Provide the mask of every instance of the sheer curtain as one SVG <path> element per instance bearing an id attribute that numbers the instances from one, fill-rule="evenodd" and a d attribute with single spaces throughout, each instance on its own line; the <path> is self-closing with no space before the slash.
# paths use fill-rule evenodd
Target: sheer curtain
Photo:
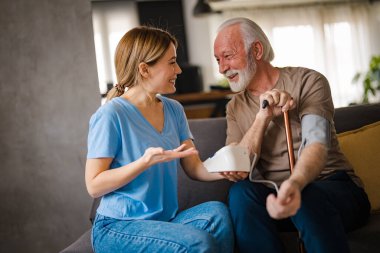
<path id="1" fill-rule="evenodd" d="M 275 58 L 272 63 L 276 66 L 301 66 L 314 69 L 324 74 L 329 80 L 335 107 L 339 107 L 360 101 L 362 92 L 362 85 L 352 84 L 352 79 L 357 71 L 366 71 L 370 57 L 370 38 L 368 28 L 369 24 L 368 13 L 370 6 L 366 4 L 346 4 L 344 5 L 321 5 L 302 7 L 267 9 L 231 11 L 225 12 L 219 17 L 220 21 L 228 18 L 240 16 L 250 18 L 261 26 L 271 42 L 275 52 Z"/>

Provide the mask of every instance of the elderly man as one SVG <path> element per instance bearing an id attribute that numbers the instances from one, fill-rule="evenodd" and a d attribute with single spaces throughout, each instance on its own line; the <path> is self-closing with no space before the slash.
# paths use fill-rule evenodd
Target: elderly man
<path id="1" fill-rule="evenodd" d="M 333 119 L 334 108 L 328 81 L 322 74 L 310 69 L 295 67 L 278 68 L 271 65 L 274 54 L 268 38 L 257 24 L 247 18 L 236 18 L 224 22 L 219 28 L 214 44 L 214 53 L 219 66 L 219 70 L 228 80 L 232 90 L 238 92 L 227 105 L 227 145 L 242 145 L 250 150 L 254 167 L 250 174 L 227 172 L 225 176 L 237 182 L 232 186 L 229 195 L 229 203 L 237 241 L 240 252 L 283 252 L 283 246 L 279 238 L 278 229 L 281 225 L 293 223 L 298 230 L 308 253 L 349 252 L 345 233 L 364 224 L 369 216 L 370 205 L 360 179 L 355 175 L 354 171 L 340 150 L 335 131 Z M 286 136 L 282 113 L 288 111 L 293 134 L 293 150 L 296 154 L 295 170 L 290 174 Z M 272 185 L 254 181 L 263 179 L 274 182 L 279 188 L 278 193 Z M 263 107 L 264 99 L 268 105 Z"/>

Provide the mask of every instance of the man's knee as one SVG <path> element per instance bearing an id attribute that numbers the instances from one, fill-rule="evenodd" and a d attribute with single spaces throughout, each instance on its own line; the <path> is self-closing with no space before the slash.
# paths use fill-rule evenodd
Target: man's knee
<path id="1" fill-rule="evenodd" d="M 317 186 L 312 183 L 303 190 L 301 194 L 301 207 L 299 211 L 301 214 L 306 215 L 306 216 L 315 214 L 319 212 L 323 215 L 322 211 L 326 210 L 327 207 L 331 204 L 327 195 Z"/>
<path id="2" fill-rule="evenodd" d="M 243 180 L 245 181 L 240 181 L 232 185 L 229 192 L 229 203 L 230 209 L 234 207 L 239 207 L 239 209 L 244 206 L 249 206 L 258 204 L 259 205 L 265 204 L 266 198 L 270 190 L 262 184 L 250 182 L 249 180 Z"/>
<path id="3" fill-rule="evenodd" d="M 301 206 L 297 213 L 292 219 L 298 229 L 302 229 L 304 227 L 308 227 L 309 230 L 315 229 L 317 230 L 322 228 L 320 227 L 329 226 L 333 220 L 339 219 L 339 214 L 335 207 L 330 201 L 327 195 L 317 187 L 312 184 L 303 190 L 302 195 Z"/>
<path id="4" fill-rule="evenodd" d="M 243 180 L 235 183 L 232 185 L 229 191 L 229 197 L 232 198 L 244 198 L 246 197 L 243 197 L 247 195 L 251 185 L 249 184 L 253 184 L 251 182 L 247 180 Z"/>

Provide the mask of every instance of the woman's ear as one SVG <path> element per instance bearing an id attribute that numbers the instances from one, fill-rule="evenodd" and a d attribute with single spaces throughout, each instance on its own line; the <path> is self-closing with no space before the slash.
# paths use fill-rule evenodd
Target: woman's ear
<path id="1" fill-rule="evenodd" d="M 262 59 L 263 53 L 263 46 L 261 42 L 259 41 L 254 41 L 256 42 L 252 43 L 252 52 L 255 59 L 258 60 Z"/>
<path id="2" fill-rule="evenodd" d="M 145 63 L 143 62 L 139 64 L 138 67 L 139 73 L 140 73 L 142 77 L 147 78 L 149 77 L 149 66 Z"/>

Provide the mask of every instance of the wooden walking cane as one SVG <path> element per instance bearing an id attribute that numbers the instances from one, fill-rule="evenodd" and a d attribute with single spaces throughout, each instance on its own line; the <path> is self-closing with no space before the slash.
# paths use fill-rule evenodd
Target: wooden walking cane
<path id="1" fill-rule="evenodd" d="M 286 111 L 283 113 L 284 117 L 284 122 L 286 135 L 288 154 L 289 160 L 290 172 L 293 173 L 295 163 L 295 159 L 293 150 L 293 146 L 292 133 L 289 118 L 288 111 Z M 303 243 L 301 239 L 300 233 L 298 232 L 299 251 L 300 253 L 304 253 L 307 251 L 305 251 Z M 262 104 L 262 107 L 265 108 L 269 105 L 268 101 L 266 100 L 264 100 Z"/>
<path id="2" fill-rule="evenodd" d="M 286 112 L 283 112 L 285 128 L 287 142 L 288 156 L 289 158 L 290 172 L 293 173 L 295 162 L 294 154 L 293 150 L 293 146 L 292 133 L 289 118 L 288 111 L 284 111 Z M 305 249 L 302 241 L 300 233 L 298 231 L 298 238 L 299 252 L 301 253 L 305 253 Z"/>
<path id="3" fill-rule="evenodd" d="M 293 149 L 292 133 L 289 118 L 288 111 L 284 111 L 286 112 L 283 112 L 285 128 L 287 143 L 288 154 L 289 160 L 290 169 L 291 173 L 293 173 L 295 162 L 294 154 Z"/>

